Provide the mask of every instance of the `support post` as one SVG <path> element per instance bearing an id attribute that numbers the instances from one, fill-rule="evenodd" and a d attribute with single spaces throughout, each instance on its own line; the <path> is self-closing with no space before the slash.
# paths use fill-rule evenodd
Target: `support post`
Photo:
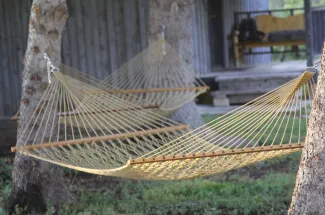
<path id="1" fill-rule="evenodd" d="M 309 0 L 304 0 L 304 4 L 305 22 L 306 40 L 306 48 L 307 62 L 307 66 L 312 66 L 313 64 L 313 33 L 312 20 L 311 1 Z"/>

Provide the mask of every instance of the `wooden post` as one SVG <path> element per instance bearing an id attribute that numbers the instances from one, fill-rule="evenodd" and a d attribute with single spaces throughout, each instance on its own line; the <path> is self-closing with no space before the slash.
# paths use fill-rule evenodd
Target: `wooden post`
<path id="1" fill-rule="evenodd" d="M 313 64 L 313 36 L 312 17 L 311 4 L 310 0 L 304 0 L 304 4 L 305 20 L 306 41 L 306 48 L 307 62 L 307 66 L 312 66 Z"/>
<path id="2" fill-rule="evenodd" d="M 234 56 L 235 67 L 238 68 L 240 64 L 240 58 L 239 43 L 239 31 L 235 30 L 237 31 L 234 31 L 233 36 L 233 50 L 234 48 L 233 52 Z"/>

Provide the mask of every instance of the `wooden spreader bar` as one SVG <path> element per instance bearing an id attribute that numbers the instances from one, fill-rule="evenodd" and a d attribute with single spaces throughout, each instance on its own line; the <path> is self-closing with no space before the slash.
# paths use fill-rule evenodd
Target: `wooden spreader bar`
<path id="1" fill-rule="evenodd" d="M 141 136 L 146 136 L 148 135 L 161 133 L 165 132 L 169 132 L 188 129 L 190 127 L 187 125 L 180 125 L 176 126 L 173 126 L 162 128 L 147 130 L 139 131 L 124 133 L 115 134 L 104 136 L 94 137 L 79 139 L 62 141 L 45 143 L 34 145 L 29 145 L 12 147 L 10 151 L 14 152 L 26 150 L 35 150 L 39 149 L 56 147 L 74 145 L 81 144 L 85 144 L 93 142 L 104 141 L 112 140 L 129 138 Z"/>
<path id="2" fill-rule="evenodd" d="M 151 104 L 147 105 L 144 105 L 140 107 L 128 108 L 114 109 L 102 110 L 87 112 L 61 112 L 57 113 L 57 116 L 71 116 L 87 114 L 105 113 L 116 112 L 129 111 L 145 109 L 158 109 L 159 107 L 159 105 Z M 17 121 L 21 118 L 20 117 L 15 115 L 10 119 L 13 121 Z"/>
<path id="3" fill-rule="evenodd" d="M 205 152 L 193 154 L 175 155 L 163 156 L 147 158 L 133 159 L 128 162 L 129 165 L 133 165 L 151 163 L 170 161 L 182 160 L 191 159 L 201 158 L 216 157 L 224 156 L 228 155 L 245 154 L 260 152 L 274 151 L 279 150 L 298 149 L 303 148 L 303 143 L 297 143 L 293 144 L 286 144 L 269 146 L 259 147 L 253 147 L 241 149 L 231 149 L 213 152 Z"/>
<path id="4" fill-rule="evenodd" d="M 12 121 L 17 121 L 21 118 L 19 116 L 20 112 L 19 109 L 16 114 L 13 116 L 11 118 Z"/>
<path id="5" fill-rule="evenodd" d="M 151 105 L 144 105 L 140 107 L 125 108 L 117 109 L 109 109 L 105 110 L 91 111 L 84 112 L 80 111 L 76 112 L 60 112 L 56 115 L 60 116 L 83 115 L 89 114 L 104 113 L 120 112 L 125 111 L 129 111 L 145 109 L 155 109 L 159 108 L 159 105 L 149 104 Z"/>
<path id="6" fill-rule="evenodd" d="M 14 116 L 10 118 L 12 119 L 11 120 L 13 121 L 17 121 L 21 118 L 18 116 Z"/>
<path id="7" fill-rule="evenodd" d="M 125 94 L 136 93 L 141 93 L 160 92 L 170 92 L 181 91 L 185 91 L 192 90 L 190 91 L 203 90 L 207 90 L 210 88 L 207 86 L 201 86 L 199 87 L 191 87 L 173 88 L 160 88 L 142 89 L 125 89 L 121 90 L 117 89 L 109 90 L 95 90 L 91 92 L 95 93 L 99 92 L 98 93 L 102 92 L 109 93 Z"/>

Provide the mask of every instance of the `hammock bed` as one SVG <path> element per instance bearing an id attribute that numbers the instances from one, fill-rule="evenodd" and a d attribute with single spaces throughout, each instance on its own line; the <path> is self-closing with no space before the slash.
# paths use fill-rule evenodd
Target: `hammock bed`
<path id="1" fill-rule="evenodd" d="M 84 98 L 95 92 L 102 92 L 103 88 L 97 88 L 101 81 L 96 81 L 72 70 L 68 67 L 61 67 L 61 70 L 53 73 L 52 81 L 43 96 L 35 113 L 17 141 L 17 146 L 12 148 L 12 152 L 17 152 L 62 166 L 81 171 L 96 174 L 128 178 L 154 180 L 169 180 L 189 178 L 219 173 L 238 168 L 261 161 L 301 150 L 305 139 L 311 100 L 314 93 L 315 85 L 312 72 L 306 72 L 288 83 L 242 106 L 235 110 L 216 119 L 197 129 L 192 130 L 186 125 L 182 125 L 142 107 L 129 103 L 133 96 L 126 94 L 125 100 L 120 97 L 110 93 L 102 93 L 98 96 L 93 96 L 91 102 L 83 102 Z M 76 107 L 80 108 L 76 115 Z"/>
<path id="2" fill-rule="evenodd" d="M 132 94 L 139 98 L 139 105 L 144 106 L 157 106 L 161 111 L 168 112 L 176 110 L 199 95 L 206 92 L 208 88 L 198 76 L 192 67 L 188 66 L 176 51 L 161 37 L 157 42 L 150 44 L 148 47 L 125 64 L 119 69 L 104 80 L 105 84 L 102 86 L 104 89 L 108 87 L 112 89 L 106 92 L 112 93 L 118 96 L 122 96 L 125 94 Z"/>
<path id="3" fill-rule="evenodd" d="M 63 71 L 67 70 L 70 75 L 78 79 L 82 78 L 82 81 L 100 89 L 91 91 L 83 97 L 82 103 L 92 103 L 95 97 L 108 93 L 141 107 L 145 109 L 151 109 L 156 113 L 165 116 L 176 110 L 185 104 L 191 101 L 199 95 L 204 93 L 209 89 L 194 71 L 192 67 L 188 66 L 175 50 L 161 37 L 157 42 L 153 43 L 115 72 L 109 76 L 103 81 L 99 81 L 89 76 L 83 74 L 76 70 L 65 65 L 61 65 L 60 70 Z M 15 121 L 19 120 L 19 112 L 11 119 Z M 77 107 L 75 111 L 79 112 Z"/>

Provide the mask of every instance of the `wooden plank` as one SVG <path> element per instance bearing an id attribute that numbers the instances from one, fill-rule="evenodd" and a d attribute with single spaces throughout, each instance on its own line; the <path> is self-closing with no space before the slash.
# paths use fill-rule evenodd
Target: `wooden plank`
<path id="1" fill-rule="evenodd" d="M 137 51 L 139 51 L 144 50 L 147 46 L 148 37 L 147 32 L 147 25 L 146 20 L 148 20 L 148 11 L 149 2 L 144 0 L 138 0 L 138 26 L 140 45 L 140 50 Z"/>
<path id="2" fill-rule="evenodd" d="M 244 48 L 255 48 L 262 47 L 279 46 L 288 46 L 305 45 L 306 43 L 306 41 L 304 40 L 297 40 L 295 41 L 271 41 L 253 42 L 244 42 L 239 43 L 240 46 Z"/>
<path id="3" fill-rule="evenodd" d="M 101 54 L 100 50 L 100 46 L 104 44 L 102 44 L 98 43 L 100 42 L 99 33 L 99 23 L 101 19 L 100 13 L 101 15 L 102 11 L 103 10 L 99 7 L 97 11 L 97 7 L 101 1 L 96 1 L 96 3 L 91 2 L 93 1 L 87 1 L 87 3 L 89 2 L 90 4 L 88 8 L 87 9 L 89 12 L 89 20 L 90 28 L 86 29 L 89 31 L 90 29 L 91 33 L 91 37 L 93 41 L 91 42 L 93 55 L 93 67 L 90 69 L 93 69 L 96 75 L 96 78 L 101 80 L 104 78 L 102 74 L 100 63 Z"/>
<path id="4" fill-rule="evenodd" d="M 2 98 L 0 98 L 2 100 L 0 105 L 1 105 L 3 109 L 2 111 L 4 116 L 5 116 L 9 115 L 8 110 L 11 105 L 11 99 L 14 98 L 11 94 L 12 90 L 10 89 L 10 85 L 11 81 L 9 77 L 9 73 L 11 72 L 10 59 L 12 56 L 9 51 L 11 47 L 10 46 L 11 42 L 9 36 L 10 23 L 8 21 L 8 12 L 6 12 L 6 8 L 8 8 L 13 9 L 7 4 L 11 3 L 8 1 L 2 1 L 1 3 L 0 1 L 1 6 L 0 6 L 3 13 L 0 14 L 1 19 L 0 30 L 0 41 L 2 49 L 0 52 L 4 53 L 0 60 L 2 62 L 1 81 L 0 85 L 2 85 Z"/>
<path id="5" fill-rule="evenodd" d="M 11 120 L 14 121 L 18 121 L 19 119 L 20 110 L 19 108 L 15 115 L 11 117 Z"/>
<path id="6" fill-rule="evenodd" d="M 76 8 L 75 9 L 76 23 L 75 22 L 76 31 L 78 36 L 76 38 L 78 46 L 78 52 L 79 66 L 80 64 L 79 70 L 85 72 L 89 75 L 95 76 L 95 75 L 92 70 L 88 70 L 88 63 L 87 59 L 92 57 L 91 51 L 86 48 L 89 48 L 85 45 L 86 43 L 86 36 L 85 31 L 87 31 L 87 29 L 85 29 L 84 20 L 85 19 L 84 14 L 85 7 L 83 1 L 77 0 L 76 0 L 72 7 Z M 73 54 L 75 50 L 71 50 Z M 95 68 L 91 68 L 89 69 L 93 69 Z"/>
<path id="7" fill-rule="evenodd" d="M 116 40 L 115 17 L 115 13 L 119 14 L 118 13 L 116 10 L 115 12 L 113 0 L 108 0 L 107 3 L 106 14 L 107 12 L 107 18 L 106 23 L 107 21 L 107 25 L 108 33 L 107 31 L 108 37 L 108 45 L 109 57 L 108 59 L 110 60 L 109 65 L 110 66 L 107 72 L 109 72 L 109 74 L 105 74 L 106 78 L 109 75 L 119 67 L 121 65 L 118 65 L 117 60 L 117 45 Z M 112 83 L 115 84 L 115 82 Z"/>
<path id="8" fill-rule="evenodd" d="M 265 33 L 265 34 L 269 34 L 270 32 L 279 31 L 297 30 L 301 30 L 305 29 L 304 16 L 304 14 L 299 14 L 291 16 L 285 17 L 278 17 L 270 15 L 267 15 L 263 14 L 265 15 L 260 15 L 256 17 L 255 17 L 257 25 L 257 29 Z"/>
<path id="9" fill-rule="evenodd" d="M 297 143 L 293 144 L 286 144 L 269 146 L 259 147 L 252 147 L 240 149 L 229 149 L 220 151 L 212 152 L 205 152 L 194 154 L 175 155 L 163 156 L 147 158 L 144 158 L 129 160 L 128 164 L 130 165 L 134 165 L 159 162 L 172 161 L 191 159 L 204 158 L 213 157 L 217 157 L 231 155 L 242 154 L 246 154 L 259 152 L 263 152 L 280 150 L 301 149 L 303 148 L 303 143 Z"/>
<path id="10" fill-rule="evenodd" d="M 94 142 L 105 141 L 121 139 L 136 137 L 141 136 L 146 136 L 159 133 L 170 132 L 181 130 L 185 130 L 189 128 L 189 126 L 187 125 L 176 125 L 178 126 L 173 126 L 162 128 L 146 130 L 132 132 L 115 134 L 104 136 L 85 138 L 73 140 L 62 141 L 45 143 L 34 145 L 30 145 L 11 147 L 11 151 L 13 152 L 17 152 L 25 150 L 35 150 L 39 149 L 56 147 L 74 145 L 81 144 L 85 144 Z"/>
<path id="11" fill-rule="evenodd" d="M 1 19 L 0 20 L 0 67 L 2 70 L 0 74 L 0 116 L 5 116 L 5 107 L 6 94 L 5 83 L 4 77 L 6 72 L 5 66 L 5 62 L 4 62 L 6 58 L 5 53 L 6 53 L 5 49 L 5 45 L 6 43 L 4 33 L 5 35 L 5 27 L 4 20 L 2 17 L 2 15 L 0 15 Z M 5 9 L 3 5 L 4 3 L 5 2 L 1 3 L 0 4 L 0 14 L 4 14 L 5 13 Z"/>
<path id="12" fill-rule="evenodd" d="M 306 46 L 307 52 L 306 50 L 307 62 L 307 66 L 311 67 L 314 63 L 313 62 L 313 58 L 314 52 L 313 48 L 314 43 L 313 28 L 313 21 L 312 10 L 311 1 L 309 0 L 304 0 L 304 20 L 306 32 L 306 42 L 307 40 Z"/>
<path id="13" fill-rule="evenodd" d="M 14 121 L 18 121 L 20 119 L 18 115 L 17 117 L 16 115 L 10 118 L 12 119 L 10 120 Z"/>
<path id="14" fill-rule="evenodd" d="M 117 112 L 126 111 L 138 110 L 145 109 L 156 109 L 160 107 L 157 105 L 151 104 L 153 105 L 145 105 L 141 107 L 128 108 L 114 109 L 101 110 L 89 112 L 90 111 L 86 112 L 61 112 L 56 115 L 60 116 L 73 116 L 82 114 L 88 114 L 105 113 Z"/>
<path id="15" fill-rule="evenodd" d="M 116 43 L 116 59 L 118 68 L 122 66 L 126 61 L 125 46 L 126 37 L 125 36 L 123 18 L 123 2 L 126 0 L 121 0 L 123 1 L 113 1 L 114 13 L 114 24 L 116 37 L 114 43 Z"/>
<path id="16" fill-rule="evenodd" d="M 108 70 L 109 70 L 108 64 L 109 65 L 108 44 L 108 30 L 106 26 L 107 18 L 108 14 L 107 9 L 107 1 L 96 1 L 97 4 L 96 9 L 98 14 L 98 25 L 99 27 L 98 32 L 99 50 L 99 61 L 97 70 L 100 71 L 100 79 L 102 80 L 108 76 L 107 71 Z"/>
<path id="17" fill-rule="evenodd" d="M 182 91 L 193 90 L 191 91 L 202 90 L 207 90 L 210 88 L 207 86 L 202 86 L 198 87 L 191 87 L 173 88 L 160 88 L 142 89 L 127 89 L 123 90 L 118 89 L 108 90 L 95 90 L 90 92 L 95 93 L 102 93 L 100 92 L 107 93 L 112 93 L 123 94 L 138 93 L 142 93 L 161 92 L 169 92 Z"/>
<path id="18" fill-rule="evenodd" d="M 115 109 L 111 109 L 96 111 L 88 112 L 71 112 L 60 112 L 56 115 L 59 116 L 72 116 L 84 114 L 88 114 L 105 113 L 113 112 L 130 111 L 134 110 L 149 109 L 155 109 L 159 108 L 159 105 L 151 104 L 149 105 L 144 105 L 140 107 L 129 108 Z M 11 118 L 12 121 L 17 121 L 20 119 L 18 111 L 17 114 L 12 117 Z"/>

